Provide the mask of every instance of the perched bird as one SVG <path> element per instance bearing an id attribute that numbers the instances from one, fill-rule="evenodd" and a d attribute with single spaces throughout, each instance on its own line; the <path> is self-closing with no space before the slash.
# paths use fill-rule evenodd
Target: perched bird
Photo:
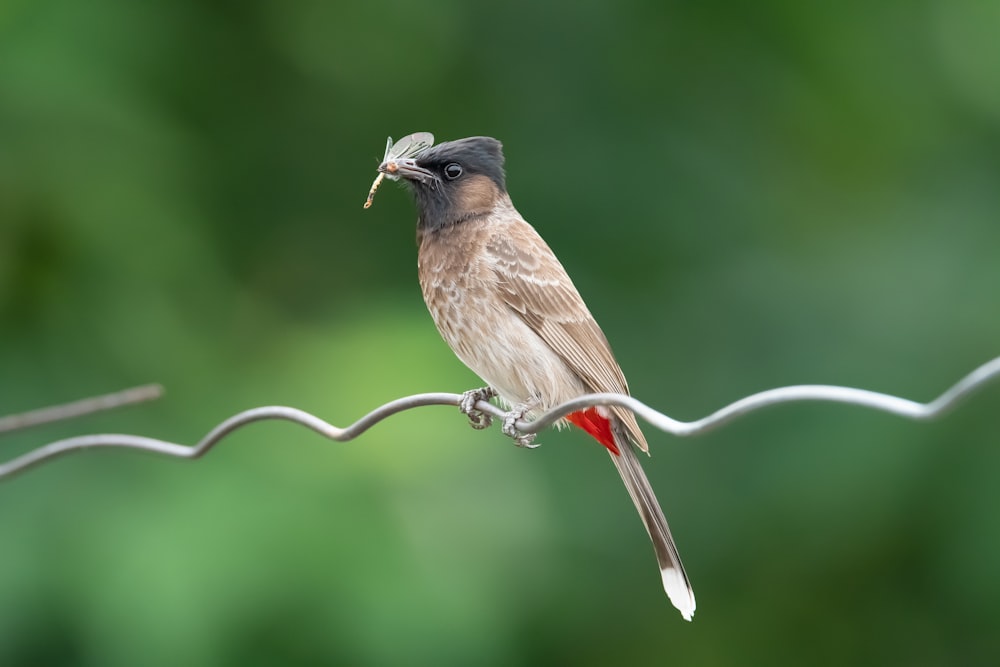
<path id="1" fill-rule="evenodd" d="M 489 386 L 485 391 L 467 392 L 463 408 L 471 413 L 476 400 L 497 395 L 513 408 L 504 423 L 509 436 L 517 418 L 542 412 L 583 394 L 602 392 L 629 393 L 626 380 L 603 333 L 555 254 L 531 225 L 515 210 L 507 191 L 501 142 L 489 137 L 472 137 L 433 145 L 430 133 L 417 133 L 401 140 L 393 151 L 391 139 L 371 193 L 382 176 L 407 183 L 415 198 L 419 213 L 417 229 L 419 278 L 425 302 L 440 333 L 456 355 Z M 631 410 L 616 407 L 594 407 L 568 415 L 567 419 L 606 447 L 652 539 L 667 597 L 688 621 L 695 611 L 695 599 L 666 521 L 633 447 L 648 453 L 648 445 Z M 519 436 L 519 444 L 529 444 L 529 437 Z"/>

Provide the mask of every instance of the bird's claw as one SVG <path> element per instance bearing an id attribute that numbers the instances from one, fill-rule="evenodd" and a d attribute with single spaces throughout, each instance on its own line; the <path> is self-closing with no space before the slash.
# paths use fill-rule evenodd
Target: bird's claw
<path id="1" fill-rule="evenodd" d="M 480 410 L 476 409 L 476 404 L 481 400 L 488 401 L 497 395 L 496 391 L 490 387 L 484 387 L 482 388 L 465 391 L 462 396 L 459 406 L 461 412 L 469 418 L 470 425 L 475 429 L 479 430 L 487 428 L 492 424 L 492 416 Z"/>
<path id="2" fill-rule="evenodd" d="M 463 393 L 459 405 L 460 411 L 468 417 L 470 424 L 474 429 L 480 430 L 492 426 L 493 416 L 476 408 L 478 401 L 488 401 L 497 396 L 497 392 L 492 388 L 487 386 L 479 389 L 469 390 Z M 533 449 L 540 445 L 532 443 L 537 434 L 521 432 L 516 426 L 517 422 L 523 419 L 530 408 L 529 404 L 522 404 L 515 407 L 504 415 L 502 425 L 502 432 L 513 440 L 516 446 Z"/>
<path id="3" fill-rule="evenodd" d="M 537 448 L 540 445 L 532 442 L 537 435 L 533 433 L 524 433 L 519 430 L 516 425 L 517 421 L 522 420 L 527 412 L 527 406 L 518 406 L 506 413 L 503 418 L 502 427 L 502 432 L 513 440 L 516 446 L 531 449 Z"/>

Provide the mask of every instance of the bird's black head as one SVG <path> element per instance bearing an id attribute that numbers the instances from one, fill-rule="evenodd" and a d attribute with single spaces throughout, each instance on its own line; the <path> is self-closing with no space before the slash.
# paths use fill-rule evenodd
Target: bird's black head
<path id="1" fill-rule="evenodd" d="M 379 171 L 394 179 L 403 179 L 413 192 L 419 209 L 419 226 L 425 230 L 435 230 L 487 214 L 492 211 L 498 199 L 506 193 L 505 176 L 503 168 L 504 160 L 501 143 L 493 138 L 479 136 L 441 143 L 421 151 L 412 157 L 397 159 L 389 158 L 380 165 Z"/>

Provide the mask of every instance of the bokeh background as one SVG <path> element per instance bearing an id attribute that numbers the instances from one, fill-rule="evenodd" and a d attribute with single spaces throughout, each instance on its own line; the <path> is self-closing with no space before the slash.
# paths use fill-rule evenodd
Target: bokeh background
<path id="1" fill-rule="evenodd" d="M 94 432 L 135 433 L 190 443 L 234 411 L 265 404 L 295 405 L 343 425 L 391 398 L 424 391 L 458 391 L 478 385 L 438 338 L 416 287 L 413 204 L 398 186 L 386 183 L 370 211 L 361 209 L 387 136 L 430 130 L 441 140 L 486 133 L 505 142 L 513 201 L 555 248 L 605 330 L 638 398 L 679 418 L 694 419 L 755 390 L 796 383 L 847 384 L 927 401 L 1000 350 L 1000 7 L 997 2 L 506 2 L 275 2 L 8 0 L 0 3 L 0 413 L 11 413 L 154 381 L 169 393 L 154 404 L 4 437 L 0 451 L 5 459 L 59 437 Z M 495 430 L 474 433 L 452 408 L 426 408 L 392 418 L 350 445 L 332 444 L 293 424 L 267 423 L 246 428 L 197 463 L 116 450 L 81 453 L 0 483 L 0 665 L 502 665 L 995 664 L 1000 654 L 1000 389 L 993 386 L 938 423 L 917 424 L 855 408 L 815 404 L 778 407 L 691 441 L 650 432 L 649 474 L 666 509 L 699 599 L 694 624 L 683 622 L 664 596 L 645 532 L 603 451 L 578 432 L 546 433 L 537 451 L 518 450 Z"/>

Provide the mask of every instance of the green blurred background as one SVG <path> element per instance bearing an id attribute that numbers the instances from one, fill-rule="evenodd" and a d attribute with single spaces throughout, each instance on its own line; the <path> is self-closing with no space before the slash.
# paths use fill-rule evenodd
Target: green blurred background
<path id="1" fill-rule="evenodd" d="M 973 367 L 1000 353 L 1000 5 L 996 2 L 435 2 L 0 1 L 0 415 L 156 381 L 169 392 L 157 403 L 3 438 L 4 459 L 59 437 L 94 432 L 136 433 L 189 443 L 236 410 L 267 404 L 294 405 L 344 425 L 388 399 L 423 391 L 460 391 L 478 384 L 438 339 L 415 283 L 414 206 L 397 185 L 386 184 L 369 212 L 361 209 L 387 136 L 431 130 L 440 141 L 484 133 L 504 140 L 513 200 L 558 253 L 612 342 L 636 396 L 678 418 L 693 419 L 753 391 L 795 383 L 842 383 L 928 401 Z M 290 423 L 255 424 L 195 463 L 121 451 L 80 453 L 0 484 L 0 665 L 500 665 L 997 664 L 1000 620 L 1000 388 L 992 387 L 940 422 L 924 425 L 836 404 L 783 406 L 688 442 L 653 432 L 647 470 L 666 510 L 699 599 L 694 624 L 684 623 L 665 598 L 642 526 L 602 449 L 577 432 L 545 433 L 537 451 L 517 450 L 496 429 L 474 433 L 452 408 L 426 408 L 392 418 L 350 445 L 332 444 Z"/>

